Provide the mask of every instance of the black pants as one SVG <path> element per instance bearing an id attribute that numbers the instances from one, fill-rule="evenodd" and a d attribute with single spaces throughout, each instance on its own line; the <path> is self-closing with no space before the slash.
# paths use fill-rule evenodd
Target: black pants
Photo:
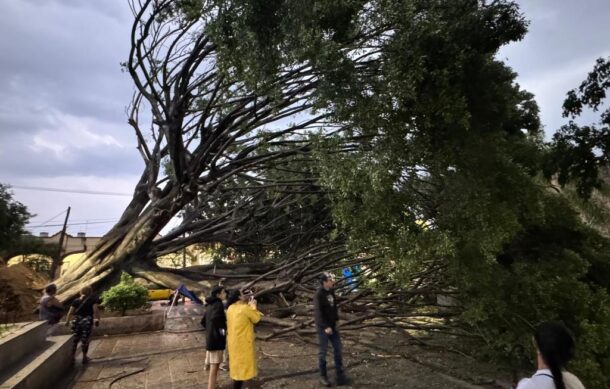
<path id="1" fill-rule="evenodd" d="M 342 349 L 340 335 L 337 329 L 333 328 L 333 334 L 328 336 L 322 328 L 318 328 L 319 348 L 319 372 L 322 377 L 327 377 L 327 368 L 326 357 L 329 341 L 333 347 L 333 351 L 336 373 L 338 377 L 342 377 L 344 375 L 342 359 Z"/>

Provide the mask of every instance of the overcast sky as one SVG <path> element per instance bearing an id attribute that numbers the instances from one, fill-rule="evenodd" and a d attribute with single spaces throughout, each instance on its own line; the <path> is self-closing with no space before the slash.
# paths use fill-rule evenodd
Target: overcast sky
<path id="1" fill-rule="evenodd" d="M 130 194 L 143 165 L 135 146 L 135 137 L 126 123 L 125 108 L 131 97 L 132 85 L 128 75 L 121 72 L 119 64 L 128 57 L 131 16 L 125 0 L 88 1 L 84 0 L 3 0 L 0 24 L 0 182 L 20 187 L 37 187 L 99 191 Z M 566 91 L 578 86 L 592 67 L 596 58 L 610 55 L 610 0 L 528 0 L 522 2 L 523 10 L 531 21 L 530 31 L 525 39 L 502 49 L 497 56 L 507 61 L 519 75 L 518 83 L 535 94 L 541 108 L 542 120 L 548 136 L 565 121 L 561 117 L 561 104 Z M 14 188 L 15 197 L 36 214 L 31 223 L 33 233 L 56 232 L 63 219 L 62 211 L 71 206 L 69 233 L 85 232 L 89 235 L 102 235 L 120 215 L 130 197 L 47 192 Z"/>

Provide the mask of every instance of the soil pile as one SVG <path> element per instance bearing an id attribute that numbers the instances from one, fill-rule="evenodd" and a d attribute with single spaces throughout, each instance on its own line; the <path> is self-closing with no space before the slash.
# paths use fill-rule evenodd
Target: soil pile
<path id="1" fill-rule="evenodd" d="M 42 276 L 26 266 L 22 264 L 18 264 L 8 267 L 0 267 L 0 312 L 11 317 L 19 317 L 22 315 L 30 315 L 37 305 L 42 294 L 42 290 L 48 281 Z"/>

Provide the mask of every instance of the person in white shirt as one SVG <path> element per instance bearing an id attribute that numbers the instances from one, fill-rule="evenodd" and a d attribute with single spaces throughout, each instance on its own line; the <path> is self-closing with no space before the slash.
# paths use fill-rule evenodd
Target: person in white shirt
<path id="1" fill-rule="evenodd" d="M 534 335 L 534 341 L 537 353 L 537 371 L 532 377 L 522 379 L 518 384 L 517 389 L 584 389 L 585 387 L 576 376 L 564 370 L 566 365 L 572 358 L 574 354 L 574 340 L 569 330 L 562 324 L 554 322 L 545 322 L 538 327 Z"/>

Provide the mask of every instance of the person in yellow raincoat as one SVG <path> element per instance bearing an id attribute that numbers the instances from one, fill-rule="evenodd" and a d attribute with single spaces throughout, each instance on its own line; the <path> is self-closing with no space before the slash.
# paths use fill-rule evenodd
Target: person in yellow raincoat
<path id="1" fill-rule="evenodd" d="M 257 376 L 257 367 L 255 345 L 254 325 L 259 322 L 263 314 L 257 310 L 257 303 L 251 291 L 247 290 L 240 293 L 240 299 L 229 306 L 226 313 L 227 319 L 227 346 L 229 357 L 229 370 L 234 389 L 241 389 L 244 382 L 249 380 Z"/>

